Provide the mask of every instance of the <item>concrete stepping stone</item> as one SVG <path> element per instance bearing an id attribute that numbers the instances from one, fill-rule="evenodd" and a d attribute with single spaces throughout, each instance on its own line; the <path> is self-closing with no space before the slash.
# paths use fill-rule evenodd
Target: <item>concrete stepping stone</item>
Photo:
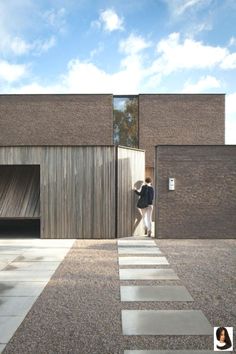
<path id="1" fill-rule="evenodd" d="M 124 354 L 215 354 L 215 351 L 209 350 L 126 350 L 125 349 Z"/>
<path id="2" fill-rule="evenodd" d="M 151 280 L 155 279 L 166 280 L 175 280 L 180 279 L 172 269 L 139 269 L 133 268 L 131 269 L 120 269 L 119 272 L 120 280 Z"/>
<path id="3" fill-rule="evenodd" d="M 25 316 L 28 312 L 36 300 L 38 298 L 35 296 L 25 296 L 20 297 L 0 297 L 0 316 Z"/>
<path id="4" fill-rule="evenodd" d="M 128 247 L 132 246 L 137 247 L 151 247 L 156 246 L 156 244 L 155 242 L 150 240 L 151 241 L 145 240 L 141 241 L 137 240 L 138 241 L 132 240 L 133 241 L 127 240 L 128 241 L 122 240 L 118 240 L 118 244 L 119 248 L 121 246 Z"/>
<path id="5" fill-rule="evenodd" d="M 119 257 L 119 265 L 169 265 L 169 263 L 165 257 L 136 257 L 134 256 L 130 257 L 126 256 L 127 257 Z"/>
<path id="6" fill-rule="evenodd" d="M 171 286 L 121 286 L 120 289 L 121 297 L 121 301 L 194 301 L 187 289 L 183 286 Z"/>
<path id="7" fill-rule="evenodd" d="M 161 254 L 162 252 L 156 247 L 122 247 L 118 247 L 118 253 L 121 254 Z"/>
<path id="8" fill-rule="evenodd" d="M 48 281 L 47 279 L 46 281 L 40 282 L 20 282 L 16 282 L 10 281 L 0 282 L 0 295 L 1 297 L 18 296 L 39 296 L 41 292 L 42 292 Z"/>
<path id="9" fill-rule="evenodd" d="M 213 329 L 201 310 L 122 310 L 122 325 L 123 335 L 213 335 Z"/>

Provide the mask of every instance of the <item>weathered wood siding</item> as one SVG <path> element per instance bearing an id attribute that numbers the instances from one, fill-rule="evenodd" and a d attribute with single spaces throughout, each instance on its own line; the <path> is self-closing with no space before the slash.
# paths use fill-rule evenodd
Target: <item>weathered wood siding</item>
<path id="1" fill-rule="evenodd" d="M 115 238 L 115 148 L 111 146 L 104 146 L 100 147 L 94 146 L 78 146 L 68 147 L 55 146 L 19 147 L 0 147 L 0 165 L 27 164 L 35 164 L 40 165 L 40 207 L 41 229 L 41 238 Z"/>
<path id="2" fill-rule="evenodd" d="M 6 165 L 0 165 L 0 217 L 39 217 L 40 215 L 39 205 L 40 193 L 40 171 L 39 166 L 35 165 L 16 165 L 12 166 Z"/>
<path id="3" fill-rule="evenodd" d="M 119 147 L 117 153 L 117 223 L 117 237 L 125 237 L 133 235 L 143 235 L 143 229 L 141 221 L 141 216 L 136 206 L 138 197 L 134 192 L 134 185 L 139 189 L 144 180 L 145 176 L 145 152 L 140 150 Z"/>

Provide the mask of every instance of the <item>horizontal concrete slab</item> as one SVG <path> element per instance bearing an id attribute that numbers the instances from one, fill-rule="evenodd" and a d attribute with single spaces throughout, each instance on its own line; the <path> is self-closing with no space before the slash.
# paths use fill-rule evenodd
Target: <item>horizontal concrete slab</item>
<path id="1" fill-rule="evenodd" d="M 7 296 L 39 296 L 41 292 L 42 292 L 48 281 L 46 280 L 47 281 L 39 282 L 18 282 L 8 281 L 4 282 L 0 282 L 0 296 L 4 297 Z"/>
<path id="2" fill-rule="evenodd" d="M 54 272 L 54 270 L 50 270 L 44 271 L 40 270 L 42 271 L 33 272 L 31 271 L 20 271 L 22 272 L 16 271 L 10 271 L 12 272 L 6 271 L 1 271 L 0 274 L 0 282 L 5 281 L 14 281 L 18 282 L 25 281 L 33 281 L 31 282 L 38 281 L 45 281 L 50 279 Z"/>
<path id="3" fill-rule="evenodd" d="M 161 254 L 162 252 L 156 247 L 122 247 L 118 247 L 118 250 L 119 254 Z"/>
<path id="4" fill-rule="evenodd" d="M 186 288 L 183 286 L 171 286 L 121 286 L 120 289 L 121 297 L 121 301 L 193 301 L 193 299 Z"/>
<path id="5" fill-rule="evenodd" d="M 151 280 L 155 279 L 166 280 L 174 280 L 179 279 L 175 272 L 171 269 L 137 269 L 131 268 L 133 269 L 120 269 L 119 271 L 120 279 L 123 280 Z"/>
<path id="6" fill-rule="evenodd" d="M 150 247 L 156 246 L 156 243 L 152 240 L 149 241 L 149 240 L 118 240 L 118 246 L 131 247 L 129 246 L 142 247 L 146 247 L 152 246 Z"/>
<path id="7" fill-rule="evenodd" d="M 24 316 L 0 316 L 0 343 L 8 343 L 8 342 L 11 338 L 16 330 L 24 319 Z"/>
<path id="8" fill-rule="evenodd" d="M 8 264 L 7 262 L 1 262 L 0 260 L 0 271 L 5 268 Z"/>
<path id="9" fill-rule="evenodd" d="M 119 265 L 168 265 L 169 263 L 165 257 L 148 257 L 142 256 L 144 257 L 138 257 L 134 256 L 130 257 L 126 256 L 127 257 L 119 257 Z"/>
<path id="10" fill-rule="evenodd" d="M 215 354 L 215 351 L 209 350 L 126 350 L 125 349 L 124 354 Z"/>
<path id="11" fill-rule="evenodd" d="M 2 353 L 6 345 L 7 344 L 0 344 L 0 353 Z"/>
<path id="12" fill-rule="evenodd" d="M 25 246 L 30 247 L 28 246 L 35 247 L 40 247 L 45 248 L 43 247 L 49 248 L 47 247 L 56 248 L 64 248 L 71 247 L 75 241 L 75 239 L 57 239 L 59 240 L 53 239 L 54 240 L 46 239 L 41 239 L 29 238 L 25 239 L 15 238 L 8 239 L 10 238 L 1 238 L 0 241 L 0 245 L 6 246 L 23 247 Z"/>
<path id="13" fill-rule="evenodd" d="M 0 316 L 25 316 L 28 312 L 36 300 L 38 298 L 34 296 L 29 297 L 29 296 L 25 297 L 0 297 Z"/>
<path id="14" fill-rule="evenodd" d="M 51 261 L 43 262 L 19 262 L 15 262 L 13 261 L 4 268 L 3 270 L 8 271 L 16 270 L 17 271 L 27 270 L 31 271 L 44 270 L 56 270 L 59 265 L 62 262 L 58 261 L 50 262 Z"/>
<path id="15" fill-rule="evenodd" d="M 15 257 L 15 262 L 23 262 L 21 261 L 28 262 L 28 261 L 35 262 L 33 261 L 40 262 L 38 261 L 44 262 L 51 261 L 49 262 L 57 261 L 61 261 L 64 259 L 67 252 L 66 252 L 62 254 L 57 254 L 56 250 L 54 254 L 44 254 L 41 252 L 37 252 L 39 253 L 34 252 L 24 253 L 19 256 L 16 259 Z"/>
<path id="16" fill-rule="evenodd" d="M 209 322 L 201 311 L 197 310 L 128 310 L 122 310 L 122 325 L 123 335 L 213 335 L 213 329 Z"/>
<path id="17" fill-rule="evenodd" d="M 18 254 L 14 255 L 16 254 L 0 254 L 0 262 L 3 263 L 9 263 L 13 261 L 13 260 L 17 258 Z"/>

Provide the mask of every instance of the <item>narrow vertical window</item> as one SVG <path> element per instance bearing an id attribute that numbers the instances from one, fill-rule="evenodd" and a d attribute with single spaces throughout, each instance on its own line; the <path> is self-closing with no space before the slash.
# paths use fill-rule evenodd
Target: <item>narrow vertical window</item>
<path id="1" fill-rule="evenodd" d="M 131 147 L 138 148 L 138 96 L 114 96 L 113 99 L 113 142 L 115 145 L 119 145 Z"/>

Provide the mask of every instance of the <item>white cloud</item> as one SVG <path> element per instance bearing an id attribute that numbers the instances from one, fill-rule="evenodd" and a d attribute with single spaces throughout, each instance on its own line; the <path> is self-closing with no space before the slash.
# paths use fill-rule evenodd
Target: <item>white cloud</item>
<path id="1" fill-rule="evenodd" d="M 220 66 L 223 69 L 235 69 L 236 67 L 236 53 L 231 53 L 233 54 L 229 54 L 225 57 Z"/>
<path id="2" fill-rule="evenodd" d="M 231 37 L 229 41 L 228 46 L 235 46 L 236 44 L 236 38 L 235 37 Z"/>
<path id="3" fill-rule="evenodd" d="M 95 56 L 102 52 L 104 50 L 104 46 L 103 43 L 100 42 L 100 44 L 99 42 L 97 48 L 94 49 L 90 51 L 90 59 L 91 59 Z"/>
<path id="4" fill-rule="evenodd" d="M 9 54 L 20 55 L 26 54 L 31 49 L 31 45 L 28 43 L 23 39 L 19 37 L 12 37 L 8 35 L 2 35 L 1 41 L 0 44 L 0 53 L 3 53 L 3 55 Z"/>
<path id="5" fill-rule="evenodd" d="M 117 30 L 123 30 L 123 19 L 117 15 L 117 13 L 112 9 L 107 9 L 103 11 L 100 14 L 99 20 L 100 22 L 103 26 L 106 31 L 111 32 Z"/>
<path id="6" fill-rule="evenodd" d="M 199 8 L 203 6 L 207 6 L 211 1 L 212 0 L 165 0 L 173 17 L 182 15 L 187 11 L 194 9 L 196 12 L 196 8 Z"/>
<path id="7" fill-rule="evenodd" d="M 125 53 L 128 54 L 135 54 L 149 47 L 150 47 L 151 43 L 145 40 L 143 37 L 132 34 L 130 34 L 128 38 L 120 42 L 119 47 L 120 51 Z"/>
<path id="8" fill-rule="evenodd" d="M 36 82 L 18 87 L 11 90 L 11 93 L 103 93 L 126 94 L 135 94 L 141 91 L 141 83 L 144 77 L 142 67 L 142 58 L 138 55 L 129 55 L 121 63 L 120 71 L 110 74 L 103 70 L 91 62 L 84 62 L 78 59 L 71 60 L 68 64 L 67 71 L 59 77 L 56 83 L 52 85 L 42 85 Z"/>
<path id="9" fill-rule="evenodd" d="M 163 38 L 157 45 L 157 53 L 158 57 L 153 62 L 149 69 L 148 68 L 149 75 L 160 73 L 162 76 L 171 74 L 171 73 L 182 70 L 199 69 L 211 69 L 215 67 L 218 67 L 222 69 L 232 69 L 236 68 L 236 53 L 230 53 L 226 47 L 214 46 L 206 45 L 200 41 L 195 40 L 190 38 L 186 38 L 182 40 L 179 33 L 171 33 L 167 38 Z"/>
<path id="10" fill-rule="evenodd" d="M 229 114 L 235 114 L 236 116 L 236 92 L 231 94 L 226 95 L 226 113 Z"/>
<path id="11" fill-rule="evenodd" d="M 226 138 L 225 140 L 226 144 L 236 144 L 236 92 L 234 93 L 233 93 L 226 95 L 226 135 L 225 133 Z"/>
<path id="12" fill-rule="evenodd" d="M 10 55 L 22 56 L 31 52 L 38 55 L 42 53 L 47 51 L 54 46 L 55 46 L 56 42 L 55 36 L 51 36 L 50 38 L 42 39 L 38 39 L 30 43 L 19 37 L 12 37 L 8 35 L 7 35 L 1 40 L 0 45 L 0 52 L 3 56 Z"/>
<path id="13" fill-rule="evenodd" d="M 56 40 L 55 36 L 51 36 L 50 38 L 42 40 L 38 40 L 33 43 L 31 48 L 35 51 L 36 54 L 40 54 L 44 52 L 47 52 L 48 50 L 56 45 Z"/>
<path id="14" fill-rule="evenodd" d="M 66 12 L 65 8 L 62 8 L 58 9 L 52 9 L 48 11 L 47 11 L 43 14 L 43 18 L 49 25 L 55 29 L 61 31 L 59 32 L 64 32 L 66 24 L 66 20 L 65 18 Z"/>
<path id="15" fill-rule="evenodd" d="M 109 74 L 92 63 L 88 63 L 82 62 L 78 59 L 70 61 L 67 72 L 63 78 L 63 85 L 67 92 L 94 93 L 112 93 L 121 94 L 136 93 L 142 79 L 140 59 L 137 56 L 125 58 L 128 60 L 123 61 L 121 65 L 121 69 L 117 72 L 113 74 Z"/>
<path id="16" fill-rule="evenodd" d="M 6 61 L 2 60 L 0 60 L 0 80 L 2 80 L 6 82 L 11 83 L 20 79 L 26 74 L 26 65 L 20 64 L 11 64 Z"/>
<path id="17" fill-rule="evenodd" d="M 194 84 L 187 82 L 185 83 L 182 92 L 187 93 L 198 93 L 205 92 L 211 89 L 215 88 L 219 88 L 221 85 L 220 81 L 215 78 L 215 77 L 208 75 L 200 78 L 199 81 Z"/>

